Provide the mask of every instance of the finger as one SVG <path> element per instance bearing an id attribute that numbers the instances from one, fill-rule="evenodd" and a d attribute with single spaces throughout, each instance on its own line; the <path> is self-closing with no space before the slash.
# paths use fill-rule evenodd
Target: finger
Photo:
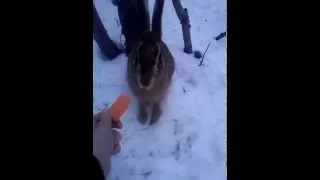
<path id="1" fill-rule="evenodd" d="M 107 127 L 111 127 L 111 119 L 107 108 L 105 108 L 102 112 L 100 123 L 101 124 L 102 124 Z"/>
<path id="2" fill-rule="evenodd" d="M 122 141 L 122 136 L 120 132 L 114 129 L 112 129 L 113 143 L 114 144 L 120 143 L 121 139 Z"/>
<path id="3" fill-rule="evenodd" d="M 112 155 L 114 155 L 118 154 L 121 150 L 122 148 L 120 143 L 116 144 L 115 143 L 114 149 L 112 153 Z"/>
<path id="4" fill-rule="evenodd" d="M 123 128 L 123 124 L 120 120 L 116 120 L 112 119 L 112 126 L 111 124 L 112 128 L 121 129 Z"/>

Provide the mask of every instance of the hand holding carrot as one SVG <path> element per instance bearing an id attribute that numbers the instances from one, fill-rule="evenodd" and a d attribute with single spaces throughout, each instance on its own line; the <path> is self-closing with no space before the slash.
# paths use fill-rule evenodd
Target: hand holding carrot
<path id="1" fill-rule="evenodd" d="M 122 124 L 121 121 L 113 121 L 109 114 L 108 109 L 107 109 L 103 111 L 98 113 L 94 116 L 93 133 L 93 155 L 96 157 L 100 164 L 105 174 L 109 174 L 110 169 L 111 165 L 110 166 L 111 160 L 111 156 L 116 154 L 120 152 L 121 148 L 120 143 L 122 137 L 119 131 L 115 130 L 122 128 Z"/>
<path id="2" fill-rule="evenodd" d="M 110 160 L 111 156 L 116 154 L 120 152 L 121 148 L 120 142 L 122 138 L 121 134 L 117 129 L 122 129 L 123 125 L 120 119 L 123 114 L 127 109 L 129 104 L 129 96 L 120 96 L 113 104 L 110 108 L 96 114 L 93 118 L 93 154 L 98 160 L 103 168 L 105 173 L 108 174 L 110 170 Z"/>

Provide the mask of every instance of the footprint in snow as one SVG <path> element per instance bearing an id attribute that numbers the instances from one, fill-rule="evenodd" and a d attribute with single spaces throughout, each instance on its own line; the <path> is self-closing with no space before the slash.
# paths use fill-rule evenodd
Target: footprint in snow
<path id="1" fill-rule="evenodd" d="M 179 123 L 177 119 L 173 119 L 173 134 L 175 135 L 179 135 L 183 133 L 183 125 Z"/>
<path id="2" fill-rule="evenodd" d="M 108 102 L 104 102 L 103 105 L 106 109 L 109 105 L 109 103 Z"/>
<path id="3" fill-rule="evenodd" d="M 189 134 L 185 139 L 178 141 L 177 142 L 175 146 L 174 151 L 173 150 L 172 154 L 176 161 L 180 160 L 182 154 L 183 155 L 189 155 L 191 151 L 191 149 L 196 140 L 197 140 L 198 136 L 196 133 L 191 133 L 193 134 Z"/>
<path id="4" fill-rule="evenodd" d="M 152 173 L 151 169 L 150 171 L 147 171 L 143 173 L 142 174 L 145 180 L 149 179 L 148 178 Z"/>
<path id="5" fill-rule="evenodd" d="M 192 86 L 197 86 L 197 84 L 196 80 L 192 77 L 188 78 L 188 80 L 187 78 L 186 83 Z"/>

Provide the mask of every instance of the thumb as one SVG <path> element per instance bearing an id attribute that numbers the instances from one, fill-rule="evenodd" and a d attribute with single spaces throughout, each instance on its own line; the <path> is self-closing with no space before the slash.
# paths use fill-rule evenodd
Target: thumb
<path id="1" fill-rule="evenodd" d="M 103 112 L 100 112 L 96 113 L 93 117 L 93 127 L 98 127 L 96 126 L 100 123 Z"/>
<path id="2" fill-rule="evenodd" d="M 102 113 L 101 118 L 100 122 L 101 120 L 100 124 L 107 127 L 111 127 L 111 119 L 109 111 L 109 109 L 107 108 L 103 110 Z"/>

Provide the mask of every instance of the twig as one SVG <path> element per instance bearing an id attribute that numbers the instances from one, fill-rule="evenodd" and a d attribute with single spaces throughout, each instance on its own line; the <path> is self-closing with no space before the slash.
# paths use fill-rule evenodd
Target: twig
<path id="1" fill-rule="evenodd" d="M 208 50 L 212 42 L 212 40 L 207 46 L 207 47 L 204 53 L 200 62 L 198 66 L 201 66 L 203 63 L 204 58 L 206 54 L 206 53 Z"/>
<path id="2" fill-rule="evenodd" d="M 207 46 L 206 50 L 205 51 L 199 64 L 200 67 L 203 63 L 204 58 L 206 53 L 212 42 L 212 40 Z M 217 41 L 221 39 L 226 36 L 226 32 L 222 32 L 224 33 L 221 33 L 213 39 L 215 39 Z"/>

